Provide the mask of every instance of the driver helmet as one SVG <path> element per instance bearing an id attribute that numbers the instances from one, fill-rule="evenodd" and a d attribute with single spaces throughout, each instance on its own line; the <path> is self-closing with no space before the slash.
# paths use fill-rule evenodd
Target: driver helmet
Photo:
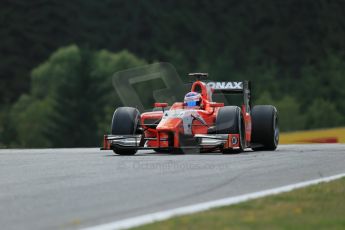
<path id="1" fill-rule="evenodd" d="M 184 98 L 184 102 L 186 106 L 191 107 L 196 106 L 200 106 L 201 98 L 201 97 L 200 93 L 194 92 L 190 92 L 186 94 Z"/>

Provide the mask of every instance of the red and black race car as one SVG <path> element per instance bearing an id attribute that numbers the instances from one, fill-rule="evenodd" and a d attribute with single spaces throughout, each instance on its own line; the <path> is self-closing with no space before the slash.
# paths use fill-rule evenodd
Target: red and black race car
<path id="1" fill-rule="evenodd" d="M 192 73 L 188 75 L 197 79 L 192 85 L 191 90 L 184 98 L 184 102 L 176 102 L 168 109 L 168 103 L 154 103 L 155 109 L 151 112 L 140 113 L 136 108 L 128 107 L 120 107 L 116 109 L 113 115 L 110 135 L 105 135 L 102 150 L 113 150 L 116 154 L 123 155 L 133 155 L 140 149 L 152 149 L 157 152 L 172 153 L 183 153 L 190 150 L 197 150 L 201 152 L 208 152 L 219 151 L 223 153 L 237 153 L 241 152 L 246 148 L 251 148 L 254 150 L 276 150 L 279 139 L 278 116 L 277 109 L 271 105 L 258 105 L 251 107 L 251 89 L 249 81 L 237 82 L 204 82 L 200 80 L 208 74 L 200 73 Z M 243 102 L 241 106 L 224 106 L 224 103 L 212 102 L 212 95 L 220 92 L 222 93 L 239 94 L 243 95 Z"/>

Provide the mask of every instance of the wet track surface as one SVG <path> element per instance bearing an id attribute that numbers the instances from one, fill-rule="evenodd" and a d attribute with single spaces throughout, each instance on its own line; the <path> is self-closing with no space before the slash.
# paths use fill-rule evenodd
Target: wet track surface
<path id="1" fill-rule="evenodd" d="M 110 151 L 100 151 L 96 148 L 76 149 L 0 150 L 0 217 L 1 229 L 75 229 L 109 222 L 135 216 L 226 197 L 239 195 L 317 178 L 329 176 L 345 172 L 345 145 L 337 144 L 325 144 L 323 145 L 281 145 L 276 152 L 255 152 L 249 151 L 236 155 L 224 155 L 216 153 L 204 154 L 172 155 L 151 153 L 151 151 L 140 151 L 137 155 L 128 157 L 115 155 Z"/>

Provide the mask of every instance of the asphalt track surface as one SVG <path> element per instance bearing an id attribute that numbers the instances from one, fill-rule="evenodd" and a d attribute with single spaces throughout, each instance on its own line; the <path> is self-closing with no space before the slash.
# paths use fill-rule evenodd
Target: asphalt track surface
<path id="1" fill-rule="evenodd" d="M 157 154 L 147 151 L 141 151 L 135 156 L 118 156 L 109 151 L 100 151 L 96 148 L 82 149 L 43 149 L 21 150 L 0 150 L 0 229 L 77 229 L 174 208 L 212 200 L 254 192 L 286 185 L 333 175 L 345 172 L 345 144 L 316 144 L 314 145 L 280 145 L 276 152 L 255 152 L 249 151 L 236 155 L 223 155 L 218 153 L 177 155 Z"/>

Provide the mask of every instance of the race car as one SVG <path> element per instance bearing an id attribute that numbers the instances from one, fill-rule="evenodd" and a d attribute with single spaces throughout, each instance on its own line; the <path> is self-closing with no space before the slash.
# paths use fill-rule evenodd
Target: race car
<path id="1" fill-rule="evenodd" d="M 252 108 L 251 103 L 251 85 L 249 81 L 231 82 L 223 82 L 203 81 L 208 77 L 207 73 L 190 73 L 189 76 L 196 79 L 193 83 L 190 91 L 186 94 L 183 102 L 176 102 L 169 108 L 167 103 L 155 102 L 153 111 L 141 113 L 134 107 L 119 107 L 114 112 L 111 125 L 111 134 L 105 135 L 102 150 L 111 150 L 120 155 L 133 155 L 140 149 L 152 149 L 157 152 L 168 153 L 185 153 L 191 151 L 206 152 L 239 153 L 248 147 L 255 151 L 260 150 L 272 151 L 276 149 L 279 141 L 278 114 L 277 109 L 271 105 L 257 105 Z M 217 93 L 230 94 L 241 94 L 243 98 L 241 105 L 226 106 L 222 103 L 212 101 L 212 96 Z"/>

